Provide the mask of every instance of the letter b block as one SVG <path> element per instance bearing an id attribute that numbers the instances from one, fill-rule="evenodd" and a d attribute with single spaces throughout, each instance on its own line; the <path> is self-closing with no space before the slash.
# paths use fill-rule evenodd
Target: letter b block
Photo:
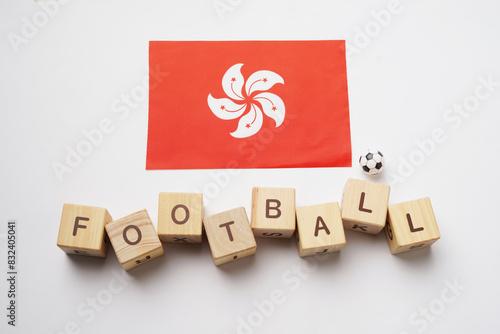
<path id="1" fill-rule="evenodd" d="M 249 256 L 255 253 L 257 245 L 249 223 L 245 208 L 242 207 L 227 211 L 203 218 L 203 222 L 209 243 L 215 265 L 219 265 Z"/>
<path id="2" fill-rule="evenodd" d="M 64 204 L 62 214 L 57 244 L 63 251 L 69 254 L 93 256 L 98 257 L 106 257 L 107 253 L 108 242 L 105 231 L 105 227 L 106 223 L 111 222 L 112 218 L 106 209 L 102 208 L 78 205 L 70 204 Z"/>
<path id="3" fill-rule="evenodd" d="M 346 241 L 339 205 L 337 202 L 328 203 L 298 208 L 296 209 L 297 223 L 297 239 L 299 256 L 303 257 L 317 254 L 337 252 L 346 245 Z"/>
<path id="4" fill-rule="evenodd" d="M 394 254 L 430 246 L 440 238 L 440 235 L 429 197 L 411 201 L 398 204 L 390 205 L 388 209 L 388 221 L 386 227 L 386 233 L 391 253 Z"/>
<path id="5" fill-rule="evenodd" d="M 370 234 L 377 234 L 385 227 L 390 189 L 389 185 L 386 185 L 354 179 L 348 179 L 344 189 L 342 201 L 342 217 L 344 228 Z"/>
<path id="6" fill-rule="evenodd" d="M 158 234 L 159 238 L 162 242 L 175 243 L 202 243 L 202 227 L 203 195 L 200 193 L 160 193 L 159 198 L 158 225 Z"/>
<path id="7" fill-rule="evenodd" d="M 291 188 L 269 188 L 255 187 L 252 191 L 252 219 L 251 227 L 256 238 L 257 237 L 291 238 L 295 230 L 295 189 Z"/>
<path id="8" fill-rule="evenodd" d="M 128 270 L 164 254 L 163 247 L 158 237 L 148 214 L 146 210 L 142 210 L 110 223 L 106 225 L 106 231 L 120 263 L 124 269 Z"/>

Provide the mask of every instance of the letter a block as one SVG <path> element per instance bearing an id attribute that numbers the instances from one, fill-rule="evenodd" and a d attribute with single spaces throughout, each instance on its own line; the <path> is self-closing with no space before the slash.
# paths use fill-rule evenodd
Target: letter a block
<path id="1" fill-rule="evenodd" d="M 297 223 L 297 239 L 299 256 L 303 257 L 317 254 L 337 252 L 345 246 L 346 242 L 339 205 L 337 202 L 328 203 L 310 206 L 302 207 L 296 209 Z"/>
<path id="2" fill-rule="evenodd" d="M 398 204 L 390 205 L 388 209 L 388 222 L 385 229 L 391 253 L 394 254 L 430 246 L 440 238 L 440 235 L 429 197 L 411 201 Z"/>
<path id="3" fill-rule="evenodd" d="M 255 187 L 252 191 L 252 210 L 251 227 L 256 238 L 257 237 L 291 238 L 295 230 L 295 189 L 291 188 L 271 188 Z"/>
<path id="4" fill-rule="evenodd" d="M 119 261 L 123 268 L 127 270 L 131 269 L 164 254 L 163 248 L 148 214 L 146 210 L 142 210 L 110 223 L 106 225 L 106 230 L 112 245 Z"/>
<path id="5" fill-rule="evenodd" d="M 390 186 L 371 182 L 354 179 L 348 179 L 344 189 L 342 201 L 342 217 L 344 228 L 370 234 L 377 234 L 385 227 L 390 189 Z"/>
<path id="6" fill-rule="evenodd" d="M 108 242 L 105 230 L 106 223 L 111 222 L 112 218 L 106 209 L 102 208 L 78 205 L 70 204 L 64 204 L 62 214 L 57 244 L 63 251 L 69 254 L 93 256 L 98 257 L 106 257 L 107 253 Z"/>
<path id="7" fill-rule="evenodd" d="M 158 234 L 159 238 L 162 242 L 173 243 L 202 243 L 202 227 L 203 195 L 200 193 L 160 193 L 159 198 L 158 225 Z"/>
<path id="8" fill-rule="evenodd" d="M 219 265 L 249 256 L 255 253 L 257 245 L 249 223 L 245 208 L 242 207 L 227 211 L 203 218 L 203 222 L 209 243 L 214 263 L 218 266 Z"/>

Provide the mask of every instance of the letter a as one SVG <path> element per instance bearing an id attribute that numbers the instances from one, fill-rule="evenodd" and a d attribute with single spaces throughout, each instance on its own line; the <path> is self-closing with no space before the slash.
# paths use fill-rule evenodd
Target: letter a
<path id="1" fill-rule="evenodd" d="M 326 230 L 324 231 L 328 234 L 326 235 L 330 235 L 330 232 L 322 217 L 320 216 L 318 216 L 316 222 L 315 233 L 315 237 L 317 237 L 320 230 Z M 320 225 L 321 223 L 321 227 Z"/>

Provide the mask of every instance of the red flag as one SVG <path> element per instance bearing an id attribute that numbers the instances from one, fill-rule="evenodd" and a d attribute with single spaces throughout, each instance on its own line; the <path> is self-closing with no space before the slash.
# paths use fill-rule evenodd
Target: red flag
<path id="1" fill-rule="evenodd" d="M 151 41 L 149 53 L 150 67 L 169 73 L 161 83 L 150 81 L 148 145 L 146 169 L 262 168 L 319 167 L 351 167 L 351 150 L 345 52 L 345 41 Z"/>

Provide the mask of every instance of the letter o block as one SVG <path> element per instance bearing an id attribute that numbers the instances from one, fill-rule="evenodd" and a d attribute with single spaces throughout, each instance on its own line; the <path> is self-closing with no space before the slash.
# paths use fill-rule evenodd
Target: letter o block
<path id="1" fill-rule="evenodd" d="M 255 187 L 252 191 L 252 208 L 251 227 L 255 237 L 291 238 L 295 231 L 295 188 L 273 188 Z"/>
<path id="2" fill-rule="evenodd" d="M 344 229 L 342 222 L 340 210 L 338 202 L 322 204 L 296 208 L 297 224 L 297 240 L 299 256 L 302 257 L 326 253 L 331 253 L 340 251 L 346 244 Z"/>
<path id="3" fill-rule="evenodd" d="M 160 256 L 164 254 L 163 247 L 157 235 L 154 227 L 146 210 L 142 210 L 107 224 L 105 227 L 118 259 L 123 268 L 128 270 Z"/>
<path id="4" fill-rule="evenodd" d="M 382 184 L 354 179 L 348 179 L 344 188 L 342 200 L 342 217 L 344 228 L 360 232 L 371 234 L 378 234 L 384 228 L 386 220 L 390 189 L 390 186 Z"/>
<path id="5" fill-rule="evenodd" d="M 249 256 L 255 253 L 257 245 L 249 223 L 247 215 L 244 207 L 240 207 L 232 210 L 227 211 L 203 218 L 203 223 L 212 254 L 213 260 L 215 265 L 219 265 Z"/>
<path id="6" fill-rule="evenodd" d="M 203 203 L 203 195 L 200 193 L 160 193 L 159 198 L 158 225 L 158 236 L 162 242 L 173 243 L 202 243 L 202 225 Z"/>
<path id="7" fill-rule="evenodd" d="M 108 241 L 105 230 L 105 225 L 113 220 L 105 208 L 68 204 L 64 204 L 62 214 L 58 236 L 57 245 L 65 252 L 69 254 L 99 257 L 106 257 L 108 245 Z"/>

